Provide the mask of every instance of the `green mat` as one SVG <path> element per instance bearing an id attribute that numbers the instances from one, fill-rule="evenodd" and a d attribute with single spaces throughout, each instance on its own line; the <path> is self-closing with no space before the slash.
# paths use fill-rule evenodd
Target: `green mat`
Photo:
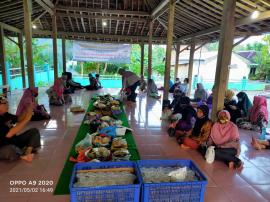
<path id="1" fill-rule="evenodd" d="M 71 149 L 66 160 L 65 164 L 59 179 L 54 192 L 54 195 L 64 195 L 69 194 L 69 185 L 74 163 L 70 162 L 69 159 L 70 156 L 76 156 L 75 147 L 76 144 L 85 137 L 86 133 L 89 132 L 89 126 L 85 124 L 82 123 L 73 142 L 72 148 Z M 130 161 L 131 160 L 140 160 L 139 152 L 138 151 L 132 134 L 129 130 L 124 137 L 127 141 L 128 145 L 128 149 L 131 155 Z M 115 117 L 123 122 L 123 126 L 129 127 L 128 121 L 125 113 L 122 113 L 119 115 Z M 91 101 L 87 110 L 87 112 L 93 110 L 93 105 L 94 101 Z M 123 112 L 124 112 L 123 106 L 121 103 L 121 108 Z"/>

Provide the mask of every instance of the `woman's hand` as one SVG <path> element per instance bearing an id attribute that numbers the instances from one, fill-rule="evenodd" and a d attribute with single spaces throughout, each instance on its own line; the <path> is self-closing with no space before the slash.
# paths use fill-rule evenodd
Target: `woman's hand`
<path id="1" fill-rule="evenodd" d="M 229 107 L 233 110 L 237 110 L 237 107 L 232 105 L 229 105 Z"/>

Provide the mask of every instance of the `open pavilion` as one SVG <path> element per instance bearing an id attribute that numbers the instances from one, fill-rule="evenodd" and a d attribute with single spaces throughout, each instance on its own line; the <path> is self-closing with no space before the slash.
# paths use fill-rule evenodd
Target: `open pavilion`
<path id="1" fill-rule="evenodd" d="M 54 68 L 54 78 L 58 78 L 57 60 L 63 60 L 63 70 L 66 70 L 65 39 L 95 41 L 107 43 L 128 43 L 141 45 L 141 62 L 144 57 L 144 45 L 148 43 L 148 77 L 151 78 L 152 66 L 152 44 L 167 44 L 163 99 L 167 101 L 168 97 L 172 48 L 176 48 L 177 55 L 175 64 L 178 64 L 179 53 L 181 55 L 180 45 L 190 46 L 189 76 L 190 84 L 192 84 L 193 59 L 194 53 L 198 48 L 206 43 L 219 40 L 219 47 L 213 99 L 213 115 L 223 107 L 225 90 L 227 86 L 232 48 L 253 35 L 259 35 L 269 31 L 270 23 L 270 1 L 266 0 L 146 0 L 69 0 L 1 0 L 0 5 L 0 61 L 3 85 L 8 85 L 6 70 L 4 37 L 18 37 L 18 45 L 20 49 L 23 86 L 26 87 L 26 78 L 30 86 L 34 86 L 35 81 L 33 67 L 32 38 L 53 38 Z M 146 148 L 141 152 L 150 153 L 141 155 L 147 158 L 170 157 L 190 157 L 205 169 L 210 180 L 206 201 L 270 201 L 270 194 L 265 192 L 270 189 L 270 160 L 266 158 L 258 158 L 253 161 L 246 160 L 243 176 L 236 174 L 228 173 L 219 163 L 213 166 L 205 165 L 194 151 L 181 153 L 180 148 L 171 149 L 169 156 L 161 154 L 158 148 L 164 139 L 168 145 L 173 144 L 166 135 L 163 127 L 143 131 L 138 125 L 148 121 L 150 115 L 148 113 L 138 114 L 142 110 L 138 106 L 133 109 L 126 109 L 131 126 L 135 127 L 135 133 L 142 133 L 147 140 L 146 132 L 153 136 L 157 133 L 164 136 L 157 138 L 152 151 Z M 73 123 L 69 120 L 65 120 L 60 124 L 66 135 L 76 131 L 76 127 L 72 127 L 71 132 L 68 128 L 68 122 Z M 62 38 L 63 58 L 57 58 L 57 38 Z M 244 149 L 253 150 L 247 146 L 250 137 L 248 132 L 243 132 Z M 148 107 L 156 107 L 160 113 L 161 107 L 151 101 L 140 101 Z M 50 200 L 45 201 L 66 201 L 68 198 L 59 198 L 46 195 Z M 145 141 L 138 135 L 136 139 L 138 144 L 145 145 L 151 140 Z M 220 181 L 226 181 L 239 192 L 240 196 L 224 183 Z M 68 145 L 73 139 L 69 135 L 67 141 L 63 136 L 63 141 Z M 254 151 L 244 157 L 250 158 L 259 154 Z M 234 45 L 234 38 L 243 38 Z M 142 61 L 140 70 L 143 74 L 144 66 Z M 253 172 L 259 173 L 257 175 L 246 177 Z M 159 116 L 157 111 L 153 110 L 153 116 Z M 79 98 L 82 93 L 76 95 L 81 102 L 86 102 Z M 29 201 L 30 196 L 25 196 L 25 201 Z M 9 195 L 7 199 L 11 199 L 16 196 Z M 32 29 L 33 23 L 38 29 Z M 15 105 L 16 99 L 10 103 Z M 81 121 L 82 117 L 74 118 Z M 143 118 L 139 121 L 136 116 Z M 63 152 L 61 157 L 68 154 Z M 266 169 L 259 168 L 266 165 Z M 159 154 L 154 154 L 154 149 Z M 30 200 L 36 199 L 37 195 Z M 27 73 L 24 72 L 27 66 Z M 4 172 L 9 172 L 3 168 Z M 9 167 L 14 169 L 13 165 Z"/>

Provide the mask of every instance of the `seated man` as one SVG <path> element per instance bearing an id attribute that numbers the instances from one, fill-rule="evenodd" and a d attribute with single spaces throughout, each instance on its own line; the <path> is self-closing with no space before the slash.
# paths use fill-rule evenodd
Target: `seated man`
<path id="1" fill-rule="evenodd" d="M 21 132 L 26 125 L 31 119 L 33 111 L 31 106 L 27 109 L 25 113 L 20 116 L 13 115 L 8 112 L 8 102 L 4 96 L 0 96 L 0 155 L 0 160 L 8 160 L 12 161 L 20 158 L 30 163 L 33 159 L 33 153 L 40 145 L 40 134 L 38 130 L 34 128 L 28 130 L 23 133 L 19 134 L 17 133 Z"/>

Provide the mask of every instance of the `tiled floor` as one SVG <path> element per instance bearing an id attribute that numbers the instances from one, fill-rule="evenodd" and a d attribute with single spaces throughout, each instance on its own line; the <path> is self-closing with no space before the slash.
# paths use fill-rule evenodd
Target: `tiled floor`
<path id="1" fill-rule="evenodd" d="M 210 202 L 225 202 L 230 201 L 257 202 L 270 201 L 270 151 L 257 151 L 251 148 L 250 143 L 251 136 L 258 134 L 248 131 L 240 130 L 241 136 L 241 158 L 245 163 L 242 172 L 231 171 L 222 162 L 215 162 L 212 164 L 207 164 L 201 155 L 195 151 L 180 149 L 174 138 L 170 138 L 166 133 L 166 123 L 162 123 L 159 118 L 161 114 L 161 102 L 150 98 L 147 98 L 143 95 L 138 95 L 136 106 L 130 106 L 126 107 L 126 112 L 131 126 L 134 130 L 135 139 L 142 159 L 192 159 L 200 168 L 204 172 L 208 179 L 208 183 L 205 197 L 205 201 Z M 30 123 L 28 128 L 33 127 L 39 128 L 42 136 L 42 147 L 32 163 L 26 163 L 21 161 L 9 163 L 7 162 L 0 162 L 0 201 L 3 202 L 56 202 L 69 201 L 69 196 L 54 196 L 50 193 L 43 193 L 38 190 L 38 193 L 34 193 L 34 188 L 31 193 L 13 193 L 11 188 L 20 186 L 13 186 L 10 184 L 17 180 L 48 180 L 52 180 L 55 187 L 74 138 L 83 118 L 83 114 L 73 114 L 68 111 L 70 106 L 60 107 L 52 107 L 48 106 L 48 100 L 43 88 L 38 99 L 51 113 L 52 117 L 51 121 Z M 78 104 L 87 107 L 91 93 L 84 90 L 82 90 L 73 95 L 73 104 Z M 12 93 L 10 100 L 10 112 L 15 112 L 17 104 L 21 95 L 21 91 Z M 102 89 L 99 93 L 109 92 L 116 95 L 117 89 Z"/>

